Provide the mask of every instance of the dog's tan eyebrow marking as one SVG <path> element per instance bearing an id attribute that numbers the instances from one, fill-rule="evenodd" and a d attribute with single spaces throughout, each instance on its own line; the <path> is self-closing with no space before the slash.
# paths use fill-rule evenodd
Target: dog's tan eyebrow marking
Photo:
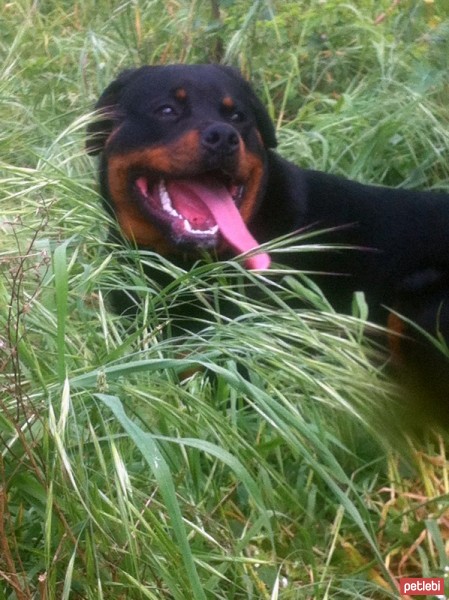
<path id="1" fill-rule="evenodd" d="M 228 109 L 232 109 L 235 107 L 235 103 L 232 97 L 228 95 L 224 97 L 222 101 L 223 106 Z"/>
<path id="2" fill-rule="evenodd" d="M 185 89 L 181 87 L 180 87 L 175 90 L 175 98 L 180 101 L 185 101 L 187 98 L 187 93 Z"/>

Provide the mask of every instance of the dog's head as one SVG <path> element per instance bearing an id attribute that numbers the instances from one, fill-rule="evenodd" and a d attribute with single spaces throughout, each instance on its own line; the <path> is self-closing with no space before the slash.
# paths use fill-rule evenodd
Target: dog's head
<path id="1" fill-rule="evenodd" d="M 165 66 L 151 66 L 125 71 L 107 87 L 96 104 L 100 116 L 88 128 L 87 151 L 91 154 L 102 153 L 102 194 L 112 209 L 124 235 L 140 246 L 152 248 L 166 255 L 203 249 L 246 251 L 258 246 L 247 227 L 257 210 L 265 185 L 266 149 L 276 145 L 275 131 L 269 116 L 247 82 L 232 68 L 214 65 L 169 65 Z M 248 268 L 265 268 L 269 263 L 268 255 L 262 254 L 248 260 Z"/>

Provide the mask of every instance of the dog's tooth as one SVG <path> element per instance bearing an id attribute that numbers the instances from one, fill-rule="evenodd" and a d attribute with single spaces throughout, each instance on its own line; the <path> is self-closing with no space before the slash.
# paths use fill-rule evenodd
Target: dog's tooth
<path id="1" fill-rule="evenodd" d="M 161 179 L 159 183 L 159 195 L 162 207 L 165 212 L 167 212 L 173 216 L 178 218 L 182 218 L 180 214 L 176 211 L 172 205 L 170 196 L 166 188 L 164 180 Z"/>
<path id="2" fill-rule="evenodd" d="M 238 202 L 242 197 L 244 192 L 244 186 L 242 185 L 238 186 L 234 186 L 234 187 L 231 192 L 231 195 L 234 201 L 234 202 Z"/>
<path id="3" fill-rule="evenodd" d="M 184 229 L 188 232 L 193 235 L 215 235 L 218 231 L 218 226 L 216 225 L 206 230 L 194 229 L 191 224 L 187 219 L 184 219 L 183 223 L 184 225 Z"/>
<path id="4" fill-rule="evenodd" d="M 159 194 L 161 202 L 163 209 L 169 212 L 173 210 L 170 197 L 163 181 L 162 179 L 159 183 Z"/>

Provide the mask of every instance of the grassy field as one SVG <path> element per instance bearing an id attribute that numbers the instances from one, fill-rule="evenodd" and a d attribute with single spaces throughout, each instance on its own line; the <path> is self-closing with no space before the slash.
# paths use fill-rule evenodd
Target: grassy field
<path id="1" fill-rule="evenodd" d="M 309 279 L 282 269 L 282 243 L 272 250 L 283 278 L 275 295 L 262 276 L 246 273 L 238 261 L 226 264 L 200 263 L 187 274 L 147 252 L 140 257 L 172 275 L 172 283 L 160 290 L 143 277 L 138 260 L 123 262 L 123 250 L 104 245 L 108 222 L 99 205 L 95 162 L 84 154 L 85 127 L 97 96 L 122 68 L 146 63 L 207 62 L 216 59 L 238 66 L 253 82 L 277 123 L 280 153 L 295 162 L 365 181 L 405 187 L 449 189 L 449 5 L 443 0 L 255 0 L 222 0 L 218 16 L 212 2 L 193 0 L 108 1 L 104 0 L 16 0 L 0 5 L 0 178 L 0 600 L 253 599 L 398 598 L 397 583 L 401 576 L 446 576 L 449 569 L 449 473 L 447 433 L 428 432 L 416 441 L 404 429 L 373 338 L 367 339 L 363 298 L 356 301 L 353 318 L 336 315 Z M 194 293 L 210 314 L 197 335 L 166 339 L 168 307 L 173 311 L 186 293 Z M 142 296 L 142 312 L 132 324 L 108 312 L 106 293 L 126 281 Z M 216 309 L 224 295 L 236 304 L 241 317 L 229 322 Z M 284 301 L 293 295 L 307 299 L 307 309 L 293 312 Z M 248 282 L 260 286 L 258 301 L 245 297 Z M 207 367 L 183 378 L 179 375 L 197 364 Z M 317 251 L 310 239 L 306 251 Z"/>

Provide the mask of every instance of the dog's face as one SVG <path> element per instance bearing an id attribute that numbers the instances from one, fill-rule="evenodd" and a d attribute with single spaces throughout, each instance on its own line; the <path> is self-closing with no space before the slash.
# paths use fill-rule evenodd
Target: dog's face
<path id="1" fill-rule="evenodd" d="M 257 209 L 265 184 L 266 149 L 276 145 L 274 128 L 264 108 L 247 83 L 234 69 L 212 65 L 168 65 L 142 68 L 123 72 L 102 94 L 96 106 L 102 116 L 89 127 L 87 149 L 91 154 L 102 153 L 102 194 L 110 205 L 125 236 L 139 245 L 152 248 L 165 255 L 204 249 L 246 251 L 258 245 L 246 227 Z M 249 268 L 262 268 L 266 266 L 261 259 Z"/>

